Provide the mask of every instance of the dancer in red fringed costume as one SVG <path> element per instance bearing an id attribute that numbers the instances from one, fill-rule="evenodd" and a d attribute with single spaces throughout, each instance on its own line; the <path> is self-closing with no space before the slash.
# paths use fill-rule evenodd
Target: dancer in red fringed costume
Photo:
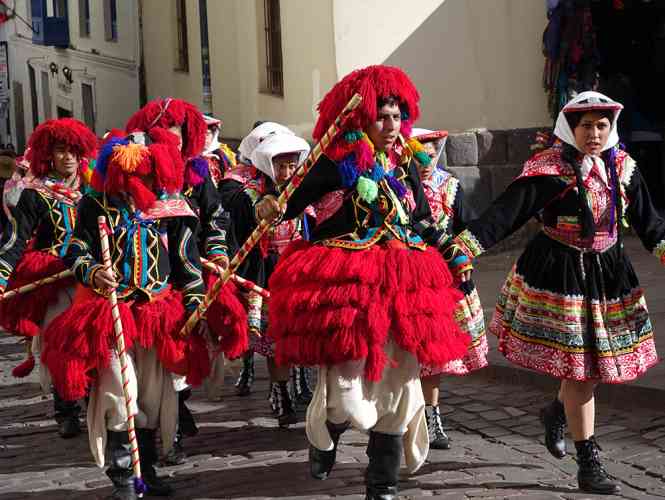
<path id="1" fill-rule="evenodd" d="M 13 189 L 11 203 L 7 210 L 8 218 L 0 243 L 0 293 L 28 284 L 67 269 L 62 259 L 70 247 L 76 219 L 76 206 L 81 196 L 80 192 L 82 167 L 95 152 L 97 137 L 79 120 L 68 119 L 48 120 L 36 128 L 29 140 L 28 160 L 30 165 L 30 171 L 21 182 L 20 190 Z M 42 330 L 54 317 L 71 303 L 74 279 L 64 279 L 0 302 L 0 325 L 7 331 L 26 338 L 29 358 L 13 370 L 14 376 L 25 377 L 31 372 L 35 364 L 34 354 L 40 351 Z M 54 391 L 55 418 L 58 423 L 58 433 L 66 439 L 80 434 L 79 405 L 74 401 L 65 401 Z M 45 367 L 40 365 L 40 381 L 44 392 L 51 392 L 50 377 Z"/>
<path id="2" fill-rule="evenodd" d="M 196 236 L 199 224 L 198 218 L 181 194 L 185 172 L 185 159 L 202 149 L 204 126 L 185 128 L 167 121 L 171 115 L 181 124 L 187 116 L 199 116 L 188 123 L 203 123 L 197 111 L 176 100 L 151 102 L 131 118 L 126 129 L 132 132 L 124 138 L 112 137 L 100 151 L 92 178 L 92 186 L 96 191 L 82 198 L 74 237 L 65 258 L 80 284 L 73 306 L 53 321 L 45 332 L 46 346 L 42 356 L 52 374 L 54 384 L 65 399 L 73 400 L 84 395 L 89 386 L 88 426 L 91 450 L 98 465 L 104 466 L 104 449 L 108 448 L 111 463 L 106 473 L 114 483 L 114 498 L 134 498 L 126 411 L 121 383 L 119 360 L 114 351 L 113 329 L 110 304 L 107 298 L 110 289 L 116 288 L 126 344 L 130 354 L 129 385 L 139 444 L 143 478 L 152 495 L 168 495 L 173 489 L 157 477 L 154 467 L 158 457 L 155 438 L 156 429 L 160 428 L 162 445 L 166 454 L 173 445 L 177 425 L 178 403 L 172 375 L 185 375 L 189 383 L 198 384 L 210 372 L 206 323 L 189 338 L 183 339 L 178 334 L 187 317 L 201 302 L 205 291 Z M 112 234 L 110 238 L 113 272 L 102 268 L 97 216 L 105 216 Z M 211 312 L 209 318 L 211 325 L 216 319 Z"/>
<path id="3" fill-rule="evenodd" d="M 368 499 L 396 499 L 400 457 L 404 453 L 408 470 L 415 471 L 423 464 L 429 448 L 423 398 L 419 377 L 420 363 L 438 365 L 464 356 L 470 339 L 460 331 L 452 317 L 455 305 L 462 295 L 455 287 L 445 262 L 436 249 L 438 238 L 446 235 L 431 225 L 419 235 L 415 224 L 431 217 L 414 158 L 427 165 L 429 159 L 418 142 L 409 138 L 413 121 L 419 117 L 418 94 L 410 79 L 400 69 L 386 66 L 373 66 L 352 73 L 336 84 L 319 105 L 320 116 L 313 135 L 318 141 L 354 93 L 361 93 L 363 101 L 290 200 L 283 218 L 290 219 L 314 203 L 317 215 L 316 227 L 311 231 L 311 241 L 294 242 L 285 250 L 270 280 L 271 298 L 269 333 L 275 340 L 277 362 L 320 366 L 317 388 L 307 413 L 307 435 L 310 441 L 310 466 L 313 477 L 325 479 L 333 468 L 338 440 L 348 425 L 370 432 L 366 489 Z M 270 219 L 280 213 L 274 196 L 265 196 L 256 206 L 257 217 Z"/>

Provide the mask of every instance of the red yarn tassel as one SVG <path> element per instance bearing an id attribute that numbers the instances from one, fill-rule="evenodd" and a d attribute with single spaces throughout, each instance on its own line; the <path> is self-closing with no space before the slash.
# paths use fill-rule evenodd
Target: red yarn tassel
<path id="1" fill-rule="evenodd" d="M 30 356 L 12 370 L 12 375 L 17 378 L 23 378 L 27 376 L 31 373 L 35 366 L 35 359 L 34 355 L 30 355 Z"/>

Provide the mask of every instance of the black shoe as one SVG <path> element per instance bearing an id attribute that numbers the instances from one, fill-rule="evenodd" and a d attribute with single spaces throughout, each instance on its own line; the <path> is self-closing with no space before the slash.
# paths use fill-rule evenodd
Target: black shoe
<path id="1" fill-rule="evenodd" d="M 348 429 L 349 423 L 336 424 L 326 421 L 326 425 L 330 434 L 333 444 L 333 449 L 328 451 L 323 451 L 318 449 L 311 445 L 309 447 L 309 460 L 311 476 L 316 479 L 323 480 L 327 479 L 334 466 L 336 459 L 336 454 L 338 443 L 342 433 Z"/>
<path id="2" fill-rule="evenodd" d="M 273 397 L 276 398 L 274 402 L 279 426 L 283 428 L 286 428 L 297 422 L 297 417 L 288 389 L 288 383 L 284 381 L 273 383 Z"/>
<path id="3" fill-rule="evenodd" d="M 440 449 L 445 450 L 450 449 L 450 439 L 443 429 L 443 423 L 439 408 L 438 406 L 433 406 L 427 405 L 425 409 L 429 440 L 431 449 Z"/>
<path id="4" fill-rule="evenodd" d="M 139 446 L 139 453 L 142 479 L 147 488 L 147 495 L 156 496 L 170 496 L 173 492 L 173 488 L 157 476 L 154 466 L 157 462 L 158 456 L 155 439 L 155 430 L 151 429 L 136 429 L 136 433 Z"/>
<path id="5" fill-rule="evenodd" d="M 193 415 L 185 403 L 191 395 L 191 389 L 185 389 L 185 390 L 178 392 L 178 402 L 179 406 L 178 411 L 178 430 L 184 437 L 192 437 L 197 435 L 199 431 Z"/>
<path id="6" fill-rule="evenodd" d="M 293 390 L 292 398 L 295 401 L 297 405 L 304 406 L 308 405 L 311 401 L 313 397 L 313 393 L 311 389 L 310 373 L 311 368 L 300 366 L 295 366 L 290 369 L 291 386 Z"/>
<path id="7" fill-rule="evenodd" d="M 54 417 L 58 425 L 58 434 L 65 439 L 69 439 L 78 436 L 81 432 L 81 424 L 79 416 L 81 409 L 77 401 L 64 401 L 54 389 L 53 393 L 54 409 L 55 410 Z"/>
<path id="8" fill-rule="evenodd" d="M 113 490 L 108 500 L 136 500 L 137 496 L 134 485 L 132 465 L 131 450 L 127 432 L 119 432 L 107 431 L 107 449 L 110 460 L 109 468 L 106 470 L 106 474 L 113 483 Z"/>
<path id="9" fill-rule="evenodd" d="M 620 486 L 610 479 L 600 460 L 599 451 L 600 449 L 593 436 L 589 440 L 576 441 L 575 446 L 577 451 L 578 473 L 578 483 L 580 490 L 589 493 L 608 495 L 616 494 L 620 492 Z"/>
<path id="10" fill-rule="evenodd" d="M 367 451 L 369 462 L 366 474 L 366 500 L 396 500 L 398 496 L 398 480 L 400 461 L 403 449 L 403 437 L 399 435 L 391 435 L 371 431 Z"/>
<path id="11" fill-rule="evenodd" d="M 250 395 L 255 375 L 254 366 L 254 352 L 250 350 L 243 355 L 243 365 L 238 378 L 235 384 L 236 390 L 236 394 L 239 396 L 245 396 Z"/>
<path id="12" fill-rule="evenodd" d="M 173 446 L 169 452 L 162 460 L 162 465 L 167 466 L 171 466 L 180 465 L 185 463 L 187 457 L 182 444 L 183 436 L 178 429 L 174 441 Z"/>
<path id="13" fill-rule="evenodd" d="M 545 428 L 545 443 L 547 448 L 551 455 L 558 459 L 561 459 L 566 456 L 566 446 L 564 437 L 566 425 L 566 418 L 563 404 L 557 398 L 550 404 L 542 409 L 540 413 L 540 419 Z"/>

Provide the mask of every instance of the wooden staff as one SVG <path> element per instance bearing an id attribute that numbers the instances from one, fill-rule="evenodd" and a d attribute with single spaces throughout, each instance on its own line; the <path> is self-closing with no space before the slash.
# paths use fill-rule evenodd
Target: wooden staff
<path id="1" fill-rule="evenodd" d="M 204 299 L 190 316 L 179 334 L 184 337 L 188 336 L 205 314 L 209 306 L 215 299 L 224 285 L 236 271 L 241 264 L 271 225 L 268 221 L 262 220 L 236 254 L 224 273 L 207 294 Z M 316 163 L 323 152 L 332 141 L 339 131 L 343 120 L 361 103 L 362 97 L 358 94 L 354 94 L 321 139 L 311 151 L 307 159 L 297 170 L 286 187 L 281 193 L 277 201 L 280 207 L 284 207 L 289 199 L 300 185 L 307 174 Z"/>
<path id="2" fill-rule="evenodd" d="M 73 272 L 71 270 L 67 269 L 47 277 L 37 280 L 33 282 L 8 291 L 1 295 L 0 296 L 0 301 L 7 300 L 16 296 L 36 289 L 44 285 L 53 283 L 60 280 L 73 276 Z"/>
<path id="3" fill-rule="evenodd" d="M 232 274 L 231 279 L 243 288 L 249 291 L 252 291 L 260 295 L 266 299 L 270 299 L 270 292 L 264 288 L 260 287 L 250 280 L 241 277 L 236 274 Z M 201 258 L 201 261 L 204 267 L 222 277 L 224 270 L 219 266 L 205 258 Z"/>
<path id="4" fill-rule="evenodd" d="M 129 442 L 131 449 L 132 466 L 134 474 L 134 485 L 137 495 L 141 497 L 147 492 L 147 488 L 142 479 L 138 443 L 135 430 L 134 417 L 131 410 L 132 397 L 129 393 L 129 381 L 127 371 L 129 367 L 128 362 L 121 318 L 117 300 L 117 295 L 114 288 L 109 296 L 111 308 L 115 338 L 115 347 L 119 360 L 121 368 L 121 377 L 127 415 L 127 419 Z M 99 216 L 98 221 L 101 243 L 101 248 L 103 264 L 106 270 L 112 274 L 112 267 L 108 236 L 111 232 L 106 223 L 106 218 L 103 216 Z"/>

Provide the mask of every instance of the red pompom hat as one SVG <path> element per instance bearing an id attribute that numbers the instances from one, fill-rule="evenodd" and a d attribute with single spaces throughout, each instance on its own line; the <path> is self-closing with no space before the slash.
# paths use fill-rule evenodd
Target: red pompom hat
<path id="1" fill-rule="evenodd" d="M 72 118 L 62 118 L 49 120 L 39 125 L 30 136 L 26 157 L 30 164 L 30 171 L 36 177 L 42 177 L 48 174 L 52 168 L 52 156 L 54 147 L 58 144 L 63 144 L 70 148 L 80 159 L 94 157 L 97 145 L 97 139 L 94 133 L 82 122 Z"/>

